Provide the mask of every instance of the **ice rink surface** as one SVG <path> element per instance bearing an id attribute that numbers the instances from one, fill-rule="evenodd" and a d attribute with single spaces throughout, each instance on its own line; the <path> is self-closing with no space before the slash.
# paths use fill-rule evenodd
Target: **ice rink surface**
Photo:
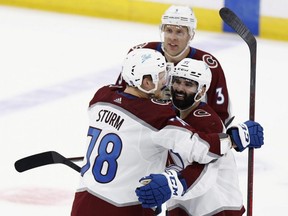
<path id="1" fill-rule="evenodd" d="M 95 91 L 103 85 L 114 83 L 121 69 L 121 64 L 129 48 L 140 43 L 159 40 L 158 26 L 44 12 L 4 7 L 0 7 L 0 137 L 1 155 L 0 214 L 12 216 L 34 216 L 69 215 L 75 189 L 78 183 L 78 173 L 63 165 L 51 165 L 20 173 L 14 169 L 14 163 L 17 159 L 40 152 L 54 150 L 68 157 L 84 156 L 87 124 L 87 106 Z M 287 60 L 288 42 L 258 39 L 255 120 L 261 122 L 265 131 L 265 144 L 262 149 L 255 150 L 253 212 L 255 216 L 286 215 L 288 207 L 288 163 L 287 154 L 288 150 L 287 131 L 288 111 L 287 92 L 287 70 L 285 66 Z M 232 111 L 236 118 L 233 123 L 247 120 L 249 116 L 249 54 L 247 45 L 236 34 L 197 31 L 191 46 L 211 52 L 220 62 L 225 72 L 233 107 Z M 240 153 L 235 152 L 243 198 L 246 206 L 247 192 L 247 151 Z"/>

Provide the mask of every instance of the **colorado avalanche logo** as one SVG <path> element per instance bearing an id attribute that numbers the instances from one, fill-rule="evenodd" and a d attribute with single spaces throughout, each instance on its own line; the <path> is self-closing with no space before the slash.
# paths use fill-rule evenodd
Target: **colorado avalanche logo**
<path id="1" fill-rule="evenodd" d="M 211 68 L 216 68 L 218 67 L 218 63 L 211 55 L 207 54 L 205 54 L 204 56 L 203 54 L 202 60 Z"/>
<path id="2" fill-rule="evenodd" d="M 198 109 L 194 111 L 193 114 L 194 116 L 199 117 L 204 117 L 211 116 L 211 114 L 206 111 L 201 109 Z"/>

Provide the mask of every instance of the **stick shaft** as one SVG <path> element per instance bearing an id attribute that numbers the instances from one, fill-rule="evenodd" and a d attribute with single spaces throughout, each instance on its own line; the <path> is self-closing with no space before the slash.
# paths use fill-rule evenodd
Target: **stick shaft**
<path id="1" fill-rule="evenodd" d="M 80 157 L 72 157 L 66 158 L 69 160 L 74 162 L 81 161 L 85 158 L 82 156 L 78 156 Z"/>
<path id="2" fill-rule="evenodd" d="M 255 43 L 249 46 L 250 54 L 250 93 L 249 114 L 249 119 L 254 121 L 255 119 L 255 105 L 256 85 L 256 56 L 257 44 L 255 39 Z M 248 153 L 248 169 L 247 190 L 247 216 L 252 216 L 253 214 L 253 191 L 254 171 L 254 150 L 253 148 L 249 148 Z"/>
<path id="3" fill-rule="evenodd" d="M 219 13 L 224 22 L 226 23 L 245 41 L 249 48 L 250 54 L 250 89 L 249 112 L 249 119 L 253 121 L 255 120 L 255 101 L 256 79 L 256 60 L 257 42 L 254 36 L 245 25 L 237 16 L 234 12 L 229 9 L 224 7 L 220 11 Z M 253 210 L 253 188 L 254 166 L 254 149 L 249 147 L 248 156 L 248 165 L 247 196 L 247 216 L 252 216 Z"/>

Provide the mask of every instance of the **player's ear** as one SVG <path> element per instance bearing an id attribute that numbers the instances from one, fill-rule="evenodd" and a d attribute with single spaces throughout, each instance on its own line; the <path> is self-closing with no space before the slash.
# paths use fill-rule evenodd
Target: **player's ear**
<path id="1" fill-rule="evenodd" d="M 150 90 L 154 88 L 155 87 L 153 81 L 152 83 L 152 79 L 151 76 L 147 75 L 149 76 L 143 76 L 142 83 L 141 87 L 145 90 L 149 91 Z"/>
<path id="2" fill-rule="evenodd" d="M 204 86 L 201 88 L 201 91 L 200 89 L 197 97 L 198 98 L 204 97 L 202 96 L 205 95 L 206 90 L 206 86 Z"/>
<path id="3" fill-rule="evenodd" d="M 206 90 L 206 86 L 205 84 L 202 88 L 202 93 L 205 94 Z"/>

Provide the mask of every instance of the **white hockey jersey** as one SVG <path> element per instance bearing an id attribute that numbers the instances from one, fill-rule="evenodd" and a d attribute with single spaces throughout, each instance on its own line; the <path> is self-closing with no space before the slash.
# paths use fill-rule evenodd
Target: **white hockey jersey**
<path id="1" fill-rule="evenodd" d="M 229 149 L 231 144 L 227 142 L 220 143 L 218 133 L 208 135 L 197 133 L 183 121 L 176 117 L 175 113 L 171 105 L 167 103 L 162 103 L 154 100 L 138 98 L 120 91 L 117 87 L 110 86 L 106 86 L 98 90 L 90 103 L 89 112 L 89 127 L 87 139 L 87 150 L 81 172 L 80 184 L 77 192 L 86 191 L 102 200 L 111 204 L 116 207 L 130 206 L 139 204 L 137 197 L 135 194 L 135 189 L 140 186 L 139 179 L 144 176 L 154 173 L 160 173 L 164 171 L 167 159 L 167 152 L 170 149 L 179 154 L 185 166 L 195 161 L 202 163 L 208 163 L 219 158 L 222 153 L 221 149 Z"/>

